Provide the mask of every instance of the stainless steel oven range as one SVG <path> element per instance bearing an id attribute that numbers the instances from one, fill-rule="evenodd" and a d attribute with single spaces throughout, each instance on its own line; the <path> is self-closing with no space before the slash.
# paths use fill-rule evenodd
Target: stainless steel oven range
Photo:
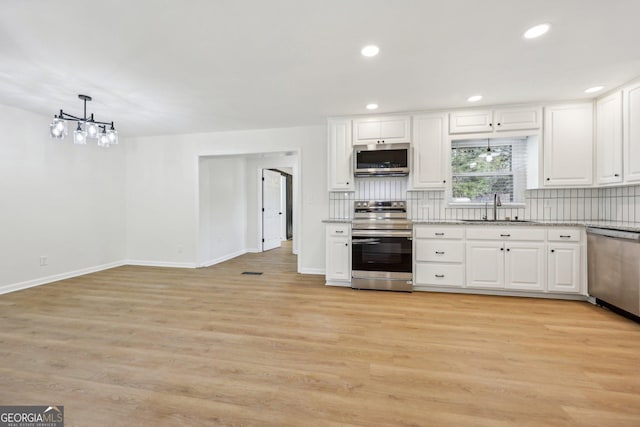
<path id="1" fill-rule="evenodd" d="M 412 222 L 407 219 L 406 201 L 355 201 L 354 206 L 354 218 L 352 226 L 352 276 L 351 287 L 357 289 L 370 289 L 412 292 L 413 288 L 412 276 Z"/>

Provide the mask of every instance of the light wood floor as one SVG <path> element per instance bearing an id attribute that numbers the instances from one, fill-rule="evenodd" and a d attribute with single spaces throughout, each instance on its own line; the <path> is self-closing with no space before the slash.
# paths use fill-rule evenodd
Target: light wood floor
<path id="1" fill-rule="evenodd" d="M 213 267 L 195 270 L 139 267 L 123 267 L 0 296 L 0 404 L 64 404 L 67 426 L 190 426 L 241 425 L 307 426 L 311 425 L 404 426 L 640 426 L 640 325 L 584 302 L 426 293 L 392 293 L 324 287 L 323 277 L 295 274 L 295 258 L 288 247 L 263 254 L 249 254 Z M 241 271 L 264 271 L 263 276 L 242 276 Z"/>

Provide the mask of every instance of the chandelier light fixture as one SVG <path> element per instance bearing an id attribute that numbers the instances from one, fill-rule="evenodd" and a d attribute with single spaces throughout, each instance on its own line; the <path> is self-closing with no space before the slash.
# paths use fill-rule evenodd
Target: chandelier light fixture
<path id="1" fill-rule="evenodd" d="M 80 94 L 78 96 L 84 103 L 84 113 L 83 117 L 77 117 L 70 114 L 66 113 L 61 109 L 58 115 L 54 115 L 54 119 L 50 125 L 50 134 L 51 138 L 62 139 L 68 134 L 68 121 L 73 121 L 77 122 L 76 130 L 73 131 L 73 140 L 74 144 L 83 145 L 87 143 L 87 139 L 96 139 L 98 147 L 107 148 L 110 146 L 118 144 L 118 134 L 114 126 L 114 122 L 102 122 L 94 120 L 93 113 L 87 118 L 87 101 L 92 101 L 91 96 Z"/>

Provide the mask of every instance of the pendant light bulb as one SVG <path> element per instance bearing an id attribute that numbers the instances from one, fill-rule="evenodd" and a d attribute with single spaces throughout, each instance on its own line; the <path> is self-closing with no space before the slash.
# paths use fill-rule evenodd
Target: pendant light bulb
<path id="1" fill-rule="evenodd" d="M 84 145 L 87 143 L 86 138 L 86 133 L 81 127 L 80 122 L 77 123 L 77 128 L 74 132 L 73 136 L 73 140 L 74 144 L 80 145 Z"/>

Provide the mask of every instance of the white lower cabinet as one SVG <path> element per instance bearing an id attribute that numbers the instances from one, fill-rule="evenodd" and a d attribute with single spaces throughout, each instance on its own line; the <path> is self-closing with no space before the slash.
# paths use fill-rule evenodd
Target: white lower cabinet
<path id="1" fill-rule="evenodd" d="M 481 242 L 469 241 L 467 244 L 467 261 L 466 265 L 467 281 L 467 286 L 472 287 L 496 289 L 504 289 L 504 267 L 505 263 L 504 256 L 504 246 L 503 242 L 482 241 Z"/>
<path id="2" fill-rule="evenodd" d="M 326 230 L 326 256 L 325 273 L 327 285 L 346 286 L 350 286 L 351 276 L 351 233 L 349 224 L 328 224 Z"/>
<path id="3" fill-rule="evenodd" d="M 417 225 L 414 229 L 414 286 L 464 287 L 464 262 L 465 254 L 464 229 L 459 227 L 449 227 Z"/>
<path id="4" fill-rule="evenodd" d="M 545 283 L 545 264 L 544 260 L 545 240 L 545 230 L 541 228 L 526 228 L 513 226 L 504 228 L 496 227 L 475 227 L 467 231 L 467 287 L 474 288 L 543 291 Z"/>
<path id="5" fill-rule="evenodd" d="M 504 227 L 476 226 L 417 225 L 414 229 L 414 284 L 418 287 L 460 289 L 511 292 L 515 295 L 524 292 L 539 294 L 549 293 L 571 295 L 584 295 L 582 267 L 582 230 L 577 228 L 548 227 L 540 226 L 531 227 L 513 226 Z"/>
<path id="6" fill-rule="evenodd" d="M 581 229 L 566 229 L 553 227 L 555 228 L 549 230 L 548 237 L 547 257 L 548 261 L 547 278 L 547 288 L 549 292 L 568 293 L 584 293 L 581 279 L 582 263 L 582 247 L 580 242 L 583 241 Z"/>

